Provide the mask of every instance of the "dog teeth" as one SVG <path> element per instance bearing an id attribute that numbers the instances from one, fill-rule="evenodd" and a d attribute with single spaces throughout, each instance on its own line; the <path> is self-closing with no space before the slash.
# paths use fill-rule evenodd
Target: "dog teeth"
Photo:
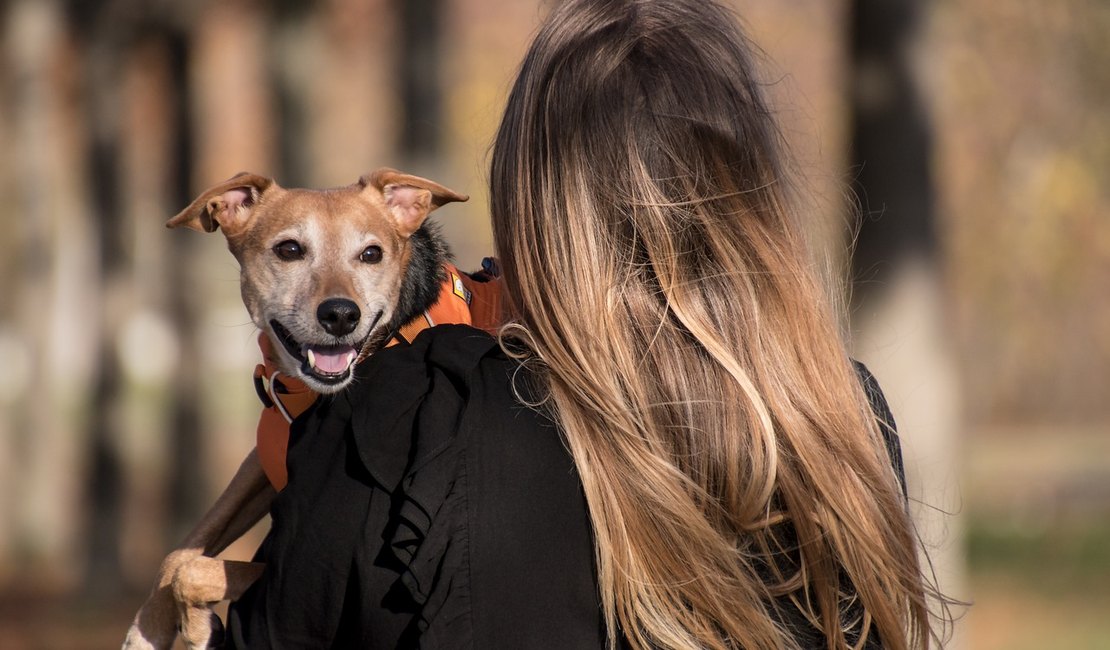
<path id="1" fill-rule="evenodd" d="M 306 346 L 303 353 L 307 366 L 315 371 L 328 375 L 338 375 L 350 369 L 358 356 L 358 351 L 348 346 L 346 350 L 330 348 L 323 350 L 316 350 Z"/>
<path id="2" fill-rule="evenodd" d="M 310 347 L 305 349 L 304 356 L 308 366 L 324 373 L 335 374 L 343 372 L 344 369 L 350 368 L 356 358 L 359 357 L 359 352 L 352 349 L 342 354 L 335 354 L 319 353 Z"/>

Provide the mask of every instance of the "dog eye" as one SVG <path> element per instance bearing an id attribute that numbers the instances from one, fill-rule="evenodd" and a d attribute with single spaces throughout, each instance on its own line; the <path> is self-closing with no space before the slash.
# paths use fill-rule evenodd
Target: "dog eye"
<path id="1" fill-rule="evenodd" d="M 364 250 L 361 254 L 359 260 L 365 263 L 375 264 L 381 261 L 383 256 L 383 252 L 380 246 L 375 245 L 371 245 Z"/>
<path id="2" fill-rule="evenodd" d="M 279 258 L 285 261 L 296 261 L 304 258 L 305 252 L 300 243 L 294 240 L 285 240 L 274 246 L 273 251 Z"/>

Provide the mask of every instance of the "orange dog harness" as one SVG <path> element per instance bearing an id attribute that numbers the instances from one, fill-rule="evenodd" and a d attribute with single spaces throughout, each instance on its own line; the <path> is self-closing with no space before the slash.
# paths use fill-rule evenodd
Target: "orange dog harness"
<path id="1" fill-rule="evenodd" d="M 265 333 L 260 333 L 258 341 L 263 357 L 263 363 L 256 366 L 254 373 L 255 385 L 263 405 L 257 428 L 257 447 L 259 460 L 267 477 L 276 490 L 280 491 L 287 484 L 286 455 L 289 439 L 289 426 L 293 419 L 306 411 L 319 396 L 298 379 L 283 374 L 277 370 L 276 354 L 269 338 Z M 461 272 L 451 264 L 444 264 L 446 278 L 441 285 L 438 299 L 433 306 L 402 327 L 386 345 L 406 344 L 423 330 L 438 324 L 468 324 L 493 334 L 503 321 L 500 285 L 494 260 L 487 258 L 483 263 L 484 273 L 488 279 L 481 281 Z"/>

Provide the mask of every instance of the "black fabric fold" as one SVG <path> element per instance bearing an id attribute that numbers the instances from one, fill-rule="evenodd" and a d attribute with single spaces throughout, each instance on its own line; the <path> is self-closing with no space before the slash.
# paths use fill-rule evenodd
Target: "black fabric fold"
<path id="1" fill-rule="evenodd" d="M 347 584 L 351 569 L 350 558 L 360 543 L 359 527 L 343 528 L 317 525 L 321 521 L 366 521 L 372 492 L 363 478 L 365 470 L 351 463 L 344 442 L 349 430 L 349 405 L 342 399 L 323 399 L 293 424 L 288 455 L 289 485 L 297 488 L 280 491 L 271 507 L 272 525 L 258 557 L 267 563 L 263 575 L 230 611 L 229 629 L 233 647 L 315 648 L 330 645 L 338 626 L 344 597 L 331 586 Z M 311 612 L 300 605 L 301 594 L 315 593 L 324 606 Z M 311 510 L 301 507 L 305 502 L 315 504 Z M 346 494 L 344 499 L 330 498 L 334 494 Z"/>
<path id="2" fill-rule="evenodd" d="M 895 420 L 884 394 L 879 385 L 877 380 L 870 371 L 863 363 L 853 360 L 854 366 L 880 430 L 889 459 L 899 481 L 904 497 L 908 497 L 903 457 Z"/>
<path id="3" fill-rule="evenodd" d="M 436 328 L 436 336 L 418 336 L 407 349 L 387 348 L 364 364 L 357 376 L 357 382 L 345 397 L 353 405 L 351 414 L 356 444 L 363 464 L 378 483 L 387 488 L 394 488 L 404 477 L 414 475 L 423 465 L 448 448 L 456 429 L 446 422 L 452 415 L 442 404 L 425 404 L 433 390 L 442 393 L 444 399 L 450 399 L 451 388 L 464 401 L 466 376 L 483 356 L 497 347 L 496 341 L 487 334 L 466 326 L 443 325 Z M 432 428 L 421 429 L 421 434 L 414 439 L 411 434 L 418 409 L 436 411 L 442 422 L 434 422 Z M 388 435 L 398 431 L 406 431 L 411 435 Z M 425 363 L 413 363 L 414 357 L 422 358 Z M 453 401 L 460 408 L 463 402 Z"/>
<path id="4" fill-rule="evenodd" d="M 462 455 L 454 447 L 469 394 L 469 377 L 482 358 L 498 347 L 494 338 L 467 327 L 441 326 L 437 336 L 416 337 L 410 350 L 375 365 L 366 376 L 365 386 L 374 386 L 383 381 L 404 385 L 401 396 L 371 389 L 351 394 L 354 443 L 367 470 L 392 496 L 393 508 L 384 549 L 392 557 L 382 559 L 402 568 L 393 595 L 403 586 L 413 604 L 425 607 L 420 617 L 430 619 L 428 598 L 438 580 L 443 579 L 445 550 L 460 522 L 449 510 L 461 500 L 448 498 L 459 477 Z M 412 364 L 412 356 L 422 356 L 424 364 Z"/>
<path id="5" fill-rule="evenodd" d="M 452 585 L 465 539 L 452 540 L 465 525 L 465 494 L 451 494 L 461 475 L 462 454 L 454 447 L 468 394 L 467 376 L 484 356 L 498 347 L 493 337 L 469 327 L 441 326 L 433 334 L 418 336 L 411 344 L 384 349 L 358 367 L 355 383 L 344 394 L 324 398 L 292 426 L 288 457 L 289 483 L 271 506 L 272 528 L 258 556 L 268 564 L 264 575 L 232 609 L 230 625 L 234 647 L 308 647 L 362 645 L 369 639 L 350 636 L 340 619 L 359 619 L 383 607 L 400 616 L 386 625 L 376 619 L 355 627 L 378 632 L 380 638 L 414 639 L 430 628 L 447 594 L 459 592 L 459 585 Z M 307 609 L 300 605 L 306 595 L 323 607 Z"/>

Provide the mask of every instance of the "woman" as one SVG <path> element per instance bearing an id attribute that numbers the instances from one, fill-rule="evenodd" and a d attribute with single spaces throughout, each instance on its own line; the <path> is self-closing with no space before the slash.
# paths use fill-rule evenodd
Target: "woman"
<path id="1" fill-rule="evenodd" d="M 261 553 L 268 566 L 265 576 L 232 611 L 231 637 L 237 644 L 307 647 L 603 647 L 732 648 L 927 647 L 932 634 L 913 528 L 907 514 L 893 424 L 872 377 L 849 361 L 787 205 L 778 134 L 754 76 L 749 47 L 726 12 L 704 0 L 569 0 L 552 11 L 524 59 L 492 152 L 492 221 L 512 315 L 498 340 L 464 327 L 432 327 L 408 347 L 383 350 L 359 367 L 362 380 L 350 394 L 318 406 L 294 426 L 287 487 L 274 504 L 274 527 Z"/>

